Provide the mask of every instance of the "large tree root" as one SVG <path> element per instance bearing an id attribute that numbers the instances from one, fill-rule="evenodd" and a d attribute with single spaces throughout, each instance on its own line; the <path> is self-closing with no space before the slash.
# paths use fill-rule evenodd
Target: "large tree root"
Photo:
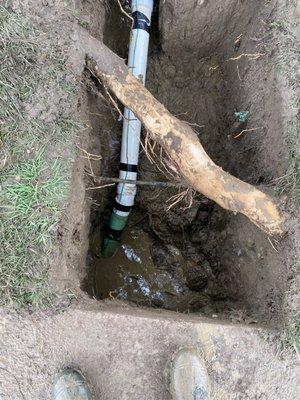
<path id="1" fill-rule="evenodd" d="M 197 136 L 188 124 L 171 115 L 168 110 L 153 97 L 147 89 L 130 73 L 123 60 L 116 55 L 102 43 L 92 37 L 85 31 L 79 27 L 77 41 L 78 49 L 86 59 L 89 67 L 97 78 L 103 82 L 106 87 L 112 91 L 125 106 L 132 110 L 141 121 L 153 139 L 161 145 L 170 157 L 187 183 L 196 190 L 214 201 L 222 207 L 235 213 L 242 213 L 263 230 L 269 234 L 278 234 L 282 233 L 281 225 L 282 221 L 276 206 L 270 197 L 252 186 L 228 174 L 215 164 L 206 153 Z"/>

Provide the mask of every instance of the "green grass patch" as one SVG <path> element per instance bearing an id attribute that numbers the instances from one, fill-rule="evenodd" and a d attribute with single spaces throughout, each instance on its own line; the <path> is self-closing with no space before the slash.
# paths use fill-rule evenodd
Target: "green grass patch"
<path id="1" fill-rule="evenodd" d="M 58 156 L 53 149 L 57 149 L 61 151 L 69 145 L 78 132 L 79 126 L 73 116 L 74 112 L 68 104 L 72 104 L 72 96 L 75 92 L 75 83 L 67 72 L 65 51 L 50 37 L 50 33 L 40 30 L 30 16 L 19 15 L 0 5 L 0 53 L 2 62 L 0 64 L 0 166 L 1 170 L 0 191 L 0 305 L 12 305 L 22 306 L 30 304 L 36 307 L 48 304 L 53 295 L 48 280 L 47 274 L 56 234 L 60 214 L 66 200 L 71 171 L 71 167 Z M 66 107 L 61 103 L 56 109 L 51 102 L 53 93 L 59 98 L 64 99 Z M 51 108 L 50 118 L 45 118 L 49 108 Z"/>
<path id="2" fill-rule="evenodd" d="M 296 318 L 291 330 L 289 338 L 290 343 L 294 348 L 298 355 L 299 357 L 300 355 L 300 316 L 299 314 Z"/>
<path id="3" fill-rule="evenodd" d="M 58 204 L 63 195 L 63 186 L 64 182 L 61 173 L 61 166 L 59 162 L 54 162 L 51 169 L 51 173 L 48 178 L 43 176 L 48 170 L 44 158 L 43 152 L 40 152 L 35 159 L 23 163 L 14 171 L 15 175 L 8 178 L 13 180 L 7 184 L 3 191 L 6 195 L 8 202 L 6 213 L 11 215 L 11 219 L 23 218 L 30 217 L 33 210 L 37 208 L 41 211 L 42 209 L 53 212 L 59 212 Z M 2 207 L 5 207 L 2 202 Z"/>
<path id="4" fill-rule="evenodd" d="M 280 43 L 276 66 L 279 79 L 284 79 L 288 86 L 289 100 L 288 109 L 296 112 L 291 112 L 291 116 L 284 116 L 283 121 L 284 134 L 287 152 L 286 158 L 287 162 L 287 169 L 286 173 L 278 182 L 275 188 L 275 193 L 279 194 L 288 193 L 297 204 L 300 205 L 300 137 L 299 133 L 300 129 L 299 116 L 296 114 L 299 109 L 299 84 L 300 80 L 299 69 L 299 52 L 297 46 L 297 38 L 295 33 L 297 29 L 297 24 L 296 19 L 294 22 L 288 18 L 271 22 L 269 25 L 270 29 L 273 30 L 275 40 Z"/>
<path id="5" fill-rule="evenodd" d="M 60 210 L 59 204 L 66 194 L 66 185 L 62 173 L 62 167 L 59 162 L 54 161 L 50 174 L 46 165 L 43 152 L 40 152 L 35 159 L 22 163 L 13 170 L 8 170 L 7 174 L 2 175 L 1 184 L 1 212 L 0 241 L 2 249 L 0 253 L 1 275 L 0 279 L 2 296 L 2 303 L 11 303 L 23 305 L 29 303 L 36 306 L 46 303 L 50 298 L 50 293 L 47 281 L 44 274 L 47 263 L 47 256 L 51 251 L 51 246 Z"/>
<path id="6" fill-rule="evenodd" d="M 299 358 L 300 356 L 300 314 L 299 314 L 295 316 L 294 321 L 287 332 L 286 332 L 284 337 L 281 342 L 281 350 L 285 349 L 286 348 L 292 348 L 296 353 Z"/>
<path id="7" fill-rule="evenodd" d="M 277 184 L 275 189 L 277 194 L 281 194 L 285 192 L 290 193 L 294 201 L 299 204 L 300 202 L 300 141 L 299 128 L 300 128 L 298 120 L 295 117 L 295 120 L 289 123 L 286 129 L 286 133 L 285 137 L 287 148 L 287 164 L 288 166 L 286 174 L 281 178 Z"/>

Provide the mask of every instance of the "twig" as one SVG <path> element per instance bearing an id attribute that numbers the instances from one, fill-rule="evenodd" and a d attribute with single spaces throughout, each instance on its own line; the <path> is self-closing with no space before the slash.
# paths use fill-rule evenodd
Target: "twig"
<path id="1" fill-rule="evenodd" d="M 257 127 L 259 128 L 254 128 L 246 129 L 242 130 L 238 135 L 234 136 L 235 139 L 239 137 L 244 133 L 252 131 L 256 131 L 257 130 L 262 129 L 262 127 Z"/>
<path id="2" fill-rule="evenodd" d="M 239 35 L 234 42 L 234 44 L 235 46 L 239 44 L 243 35 L 243 33 Z"/>
<path id="3" fill-rule="evenodd" d="M 95 176 L 94 173 L 92 166 L 91 160 L 94 161 L 98 161 L 102 159 L 102 157 L 100 155 L 92 154 L 88 152 L 84 149 L 82 148 L 78 145 L 75 145 L 86 155 L 81 158 L 87 159 L 89 164 L 90 171 L 90 175 L 94 177 Z"/>
<path id="4" fill-rule="evenodd" d="M 177 183 L 173 182 L 167 182 L 151 181 L 147 181 L 123 179 L 111 177 L 95 177 L 95 181 L 98 182 L 111 182 L 110 185 L 113 185 L 117 183 L 132 184 L 138 185 L 141 186 L 154 186 L 166 188 L 189 188 L 189 187 L 186 183 L 182 182 Z M 96 189 L 102 187 L 90 187 L 86 190 L 91 190 Z"/>
<path id="5" fill-rule="evenodd" d="M 274 245 L 269 237 L 268 236 L 268 240 L 274 250 L 278 253 L 278 251 Z"/>
<path id="6" fill-rule="evenodd" d="M 206 126 L 204 125 L 200 125 L 196 123 L 191 123 L 187 121 L 183 120 L 185 122 L 191 126 L 195 126 L 199 128 L 203 128 Z"/>
<path id="7" fill-rule="evenodd" d="M 230 58 L 225 61 L 235 61 L 241 59 L 242 57 L 246 57 L 250 59 L 251 60 L 256 60 L 260 58 L 262 56 L 266 55 L 266 53 L 243 53 L 239 55 L 240 56 Z"/>
<path id="8" fill-rule="evenodd" d="M 145 144 L 144 145 L 141 139 L 140 142 L 141 146 L 150 162 L 155 165 L 158 170 L 167 178 L 169 178 L 164 171 L 160 168 L 158 164 L 153 157 L 155 157 L 154 148 L 149 145 L 149 146 L 152 151 L 152 157 L 150 154 L 148 150 L 148 145 L 149 141 L 148 137 L 149 133 L 147 132 L 145 140 Z M 166 168 L 161 159 L 162 165 L 167 172 L 174 178 L 174 177 Z"/>
<path id="9" fill-rule="evenodd" d="M 86 154 L 86 157 L 84 155 L 83 158 L 84 158 L 88 158 L 94 161 L 98 161 L 102 159 L 102 156 L 96 154 L 90 153 L 84 149 L 82 148 L 78 145 L 76 145 L 80 150 Z"/>
<path id="10" fill-rule="evenodd" d="M 123 119 L 127 120 L 126 118 L 118 106 L 116 102 L 111 95 L 105 85 L 103 85 L 105 91 L 111 102 L 114 106 L 121 117 Z"/>
<path id="11" fill-rule="evenodd" d="M 160 147 L 160 153 L 159 158 L 162 165 L 168 174 L 174 179 L 176 179 L 177 176 L 178 178 L 178 172 L 173 164 L 171 159 L 169 157 L 168 154 L 166 154 L 165 161 L 163 161 L 163 149 L 164 148 Z M 166 158 L 167 156 L 168 158 Z M 175 173 L 172 173 L 173 172 Z"/>
<path id="12" fill-rule="evenodd" d="M 190 198 L 187 206 L 186 207 L 182 207 L 183 212 L 184 211 L 190 208 L 191 208 L 191 207 L 193 203 L 195 191 L 193 189 L 189 190 L 189 188 L 186 196 L 187 198 L 189 194 Z"/>
<path id="13" fill-rule="evenodd" d="M 91 187 L 86 188 L 86 190 L 90 190 L 101 189 L 107 187 L 114 186 L 115 184 L 116 183 L 112 183 L 103 185 L 99 186 Z"/>
<path id="14" fill-rule="evenodd" d="M 130 19 L 132 24 L 131 29 L 132 29 L 134 22 L 133 16 L 132 18 L 127 12 L 126 12 L 122 6 L 121 2 L 119 1 L 121 0 L 117 0 L 118 3 L 120 8 L 121 12 L 125 15 Z"/>

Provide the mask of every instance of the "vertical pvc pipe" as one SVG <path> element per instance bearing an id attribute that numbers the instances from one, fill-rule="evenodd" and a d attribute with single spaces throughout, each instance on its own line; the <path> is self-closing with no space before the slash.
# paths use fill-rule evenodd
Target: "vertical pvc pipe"
<path id="1" fill-rule="evenodd" d="M 145 84 L 149 42 L 151 18 L 153 7 L 153 0 L 132 0 L 131 10 L 134 21 L 131 34 L 128 63 L 128 67 L 134 75 Z M 113 210 L 106 232 L 103 244 L 102 254 L 105 258 L 113 255 L 117 249 L 121 234 L 126 225 L 127 220 L 133 205 L 136 192 L 136 184 L 119 184 L 117 188 L 117 193 Z M 141 128 L 141 123 L 129 109 L 125 108 L 124 114 L 119 177 L 122 179 L 137 180 L 137 170 L 139 151 Z"/>

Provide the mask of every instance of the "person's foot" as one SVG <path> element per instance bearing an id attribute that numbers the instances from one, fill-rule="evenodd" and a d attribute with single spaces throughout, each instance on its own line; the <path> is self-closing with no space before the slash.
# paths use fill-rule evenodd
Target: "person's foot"
<path id="1" fill-rule="evenodd" d="M 53 385 L 52 392 L 52 400 L 92 400 L 91 394 L 82 375 L 77 371 L 70 368 L 66 368 L 60 372 L 56 379 Z"/>
<path id="2" fill-rule="evenodd" d="M 175 355 L 172 361 L 171 378 L 171 389 L 173 400 L 209 400 L 210 396 L 210 387 L 209 378 L 204 363 L 195 349 L 191 348 L 186 348 L 178 351 Z"/>

